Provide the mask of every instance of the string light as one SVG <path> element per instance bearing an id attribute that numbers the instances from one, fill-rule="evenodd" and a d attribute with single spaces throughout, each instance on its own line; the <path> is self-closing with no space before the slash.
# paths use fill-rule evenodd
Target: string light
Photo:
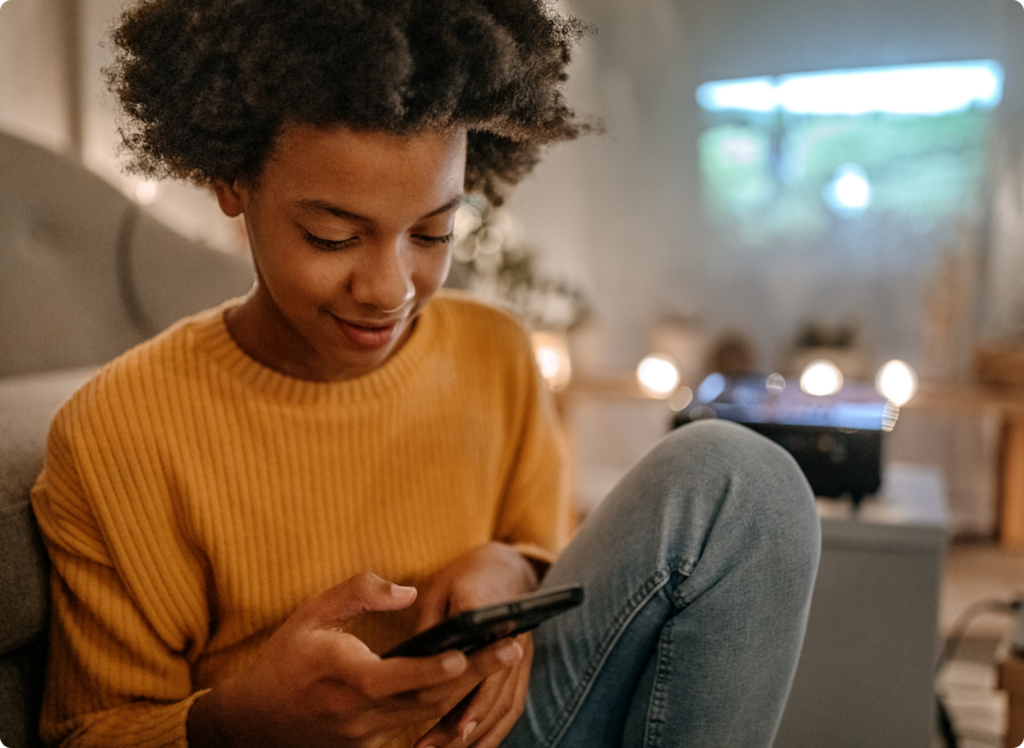
<path id="1" fill-rule="evenodd" d="M 876 389 L 879 393 L 897 406 L 901 406 L 908 402 L 916 393 L 918 385 L 917 375 L 907 363 L 898 359 L 894 359 L 883 365 L 878 371 L 875 382 Z"/>
<path id="2" fill-rule="evenodd" d="M 637 366 L 636 375 L 638 383 L 641 389 L 649 398 L 663 399 L 669 397 L 678 386 L 681 380 L 679 368 L 675 361 L 667 354 L 659 353 L 654 353 L 645 357 Z"/>
<path id="3" fill-rule="evenodd" d="M 841 371 L 834 363 L 826 359 L 818 359 L 809 363 L 804 369 L 800 377 L 800 387 L 805 393 L 817 396 L 827 396 L 835 394 L 842 389 L 844 381 Z"/>

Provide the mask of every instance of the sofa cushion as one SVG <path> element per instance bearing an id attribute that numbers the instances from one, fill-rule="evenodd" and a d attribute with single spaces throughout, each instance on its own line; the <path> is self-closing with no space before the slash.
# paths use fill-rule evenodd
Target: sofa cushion
<path id="1" fill-rule="evenodd" d="M 163 225 L 98 175 L 60 155 L 0 131 L 0 285 L 0 378 L 105 363 L 178 319 L 248 292 L 255 278 L 250 258 L 226 254 L 191 240 Z"/>
<path id="2" fill-rule="evenodd" d="M 47 649 L 46 637 L 38 637 L 34 642 L 0 657 L 0 744 L 14 748 L 39 748 L 41 743 L 38 737 L 38 726 L 45 679 L 45 665 Z"/>
<path id="3" fill-rule="evenodd" d="M 94 371 L 88 368 L 0 380 L 0 560 L 0 657 L 36 638 L 46 630 L 49 597 L 48 584 L 49 565 L 30 506 L 30 490 L 42 466 L 49 424 L 56 410 Z"/>

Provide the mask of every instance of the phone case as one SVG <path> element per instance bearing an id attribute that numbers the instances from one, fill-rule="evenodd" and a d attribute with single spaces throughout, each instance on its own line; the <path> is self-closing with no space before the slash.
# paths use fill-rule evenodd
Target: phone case
<path id="1" fill-rule="evenodd" d="M 533 629 L 549 618 L 580 604 L 583 599 L 583 588 L 577 584 L 533 593 L 524 597 L 498 604 L 479 608 L 457 615 L 413 637 L 382 655 L 382 657 L 417 656 L 428 656 L 452 649 L 458 649 L 469 655 L 502 638 L 518 635 Z"/>

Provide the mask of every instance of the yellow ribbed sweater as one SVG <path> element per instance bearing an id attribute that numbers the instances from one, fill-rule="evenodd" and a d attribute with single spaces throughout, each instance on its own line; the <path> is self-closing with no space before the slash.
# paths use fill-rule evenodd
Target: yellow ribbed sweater
<path id="1" fill-rule="evenodd" d="M 419 585 L 461 553 L 488 540 L 506 541 L 539 558 L 552 560 L 569 533 L 561 449 L 552 412 L 534 367 L 528 337 L 510 315 L 447 292 L 428 303 L 408 341 L 383 367 L 355 380 L 324 384 L 293 379 L 256 363 L 235 344 L 224 323 L 225 306 L 185 320 L 105 367 L 59 411 L 52 426 L 44 469 L 33 491 L 33 505 L 54 565 L 51 645 L 41 732 L 46 743 L 80 746 L 186 746 L 186 712 L 199 693 L 251 661 L 264 641 L 304 599 L 366 569 L 397 583 Z M 405 613 L 364 616 L 350 629 L 378 651 L 410 635 L 413 616 Z"/>

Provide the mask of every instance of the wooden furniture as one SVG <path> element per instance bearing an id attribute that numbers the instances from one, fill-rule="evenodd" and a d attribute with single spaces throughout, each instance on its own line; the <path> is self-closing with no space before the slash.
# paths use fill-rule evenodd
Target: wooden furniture
<path id="1" fill-rule="evenodd" d="M 1004 641 L 1001 645 L 997 658 L 997 687 L 1006 693 L 1008 698 L 1007 724 L 1003 742 L 1004 748 L 1019 748 L 1024 741 L 1024 658 L 1017 656 L 1010 651 L 1008 644 Z"/>
<path id="2" fill-rule="evenodd" d="M 997 531 L 1000 544 L 1005 547 L 1024 548 L 1024 389 L 1009 386 L 983 385 L 978 384 L 965 386 L 924 387 L 904 408 L 955 413 L 970 413 L 994 416 L 999 419 L 1002 434 L 1000 447 Z"/>
<path id="3" fill-rule="evenodd" d="M 974 361 L 975 376 L 986 389 L 987 396 L 998 398 L 1004 421 L 1003 427 L 1001 486 L 1000 539 L 1004 546 L 1024 546 L 1024 347 L 1017 345 L 993 345 L 980 345 L 975 352 Z"/>

